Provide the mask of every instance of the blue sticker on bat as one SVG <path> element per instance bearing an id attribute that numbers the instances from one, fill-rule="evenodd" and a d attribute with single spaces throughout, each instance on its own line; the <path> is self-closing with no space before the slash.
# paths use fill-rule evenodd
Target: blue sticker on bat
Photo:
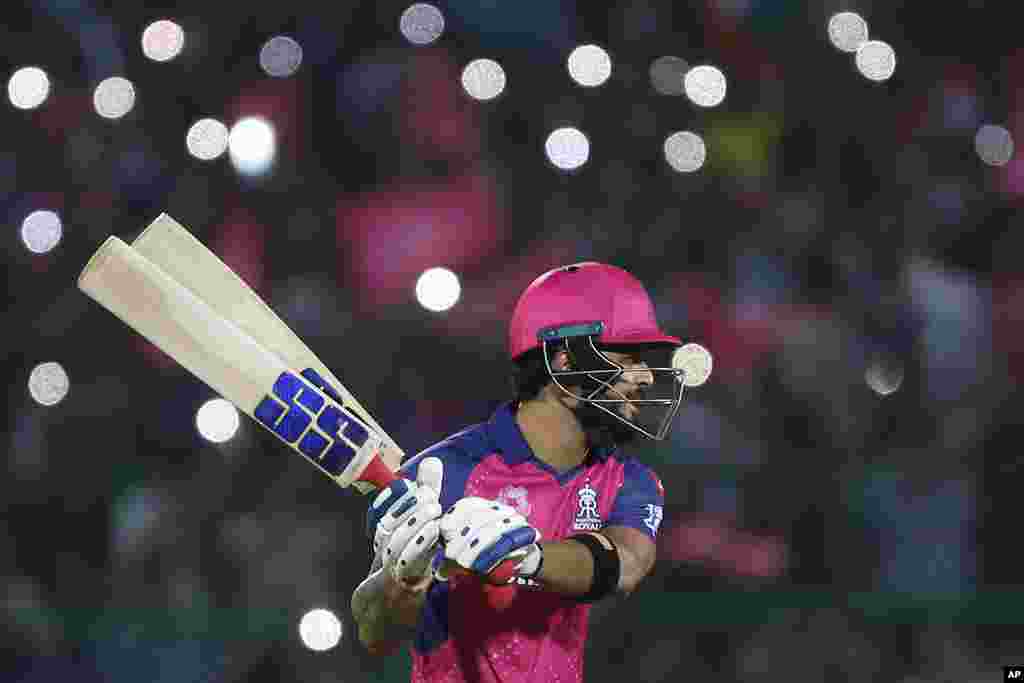
<path id="1" fill-rule="evenodd" d="M 312 368 L 307 368 L 300 373 L 311 383 L 315 386 L 319 387 L 332 399 L 340 405 L 344 404 L 343 400 L 337 392 L 316 372 Z"/>
<path id="2" fill-rule="evenodd" d="M 356 449 L 364 445 L 369 436 L 367 431 L 348 409 L 339 409 L 341 398 L 313 369 L 306 369 L 301 374 L 316 390 L 310 388 L 306 383 L 290 372 L 283 372 L 273 385 L 272 394 L 266 396 L 255 409 L 254 416 L 280 438 L 297 449 L 305 456 L 334 476 L 341 474 L 352 460 Z M 326 401 L 324 394 L 335 402 Z"/>
<path id="3" fill-rule="evenodd" d="M 367 431 L 360 422 L 348 408 L 344 408 L 345 412 L 349 418 L 346 425 L 342 428 L 342 432 L 349 441 L 361 446 L 365 443 L 369 435 Z"/>
<path id="4" fill-rule="evenodd" d="M 308 431 L 301 439 L 298 445 L 299 451 L 311 459 L 319 461 L 327 448 L 331 445 L 331 441 L 315 431 Z"/>

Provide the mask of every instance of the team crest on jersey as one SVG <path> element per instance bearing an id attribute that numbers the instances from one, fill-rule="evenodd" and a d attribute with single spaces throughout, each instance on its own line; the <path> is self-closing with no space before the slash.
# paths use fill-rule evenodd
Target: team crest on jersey
<path id="1" fill-rule="evenodd" d="M 582 488 L 577 491 L 578 501 L 577 511 L 573 525 L 573 530 L 579 531 L 584 530 L 598 530 L 602 528 L 603 523 L 598 510 L 598 492 L 592 487 L 588 480 Z"/>
<path id="2" fill-rule="evenodd" d="M 522 486 L 509 485 L 502 489 L 497 496 L 498 501 L 510 506 L 520 514 L 526 517 L 530 514 L 532 507 L 527 498 L 527 489 Z"/>

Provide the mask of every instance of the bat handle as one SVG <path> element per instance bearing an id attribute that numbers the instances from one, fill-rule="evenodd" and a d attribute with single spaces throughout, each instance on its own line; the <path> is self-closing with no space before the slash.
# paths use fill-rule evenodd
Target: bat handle
<path id="1" fill-rule="evenodd" d="M 363 471 L 355 480 L 367 483 L 379 490 L 385 488 L 398 478 L 393 471 L 385 464 L 379 454 L 370 459 Z M 505 560 L 489 573 L 485 579 L 488 583 L 499 584 L 506 584 L 510 578 L 514 575 L 517 564 L 516 560 Z"/>

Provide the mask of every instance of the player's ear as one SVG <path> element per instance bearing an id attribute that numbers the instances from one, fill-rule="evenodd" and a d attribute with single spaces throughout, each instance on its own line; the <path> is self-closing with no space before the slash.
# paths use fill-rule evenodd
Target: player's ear
<path id="1" fill-rule="evenodd" d="M 572 370 L 572 365 L 570 357 L 567 351 L 562 350 L 555 353 L 551 360 L 552 369 L 556 371 L 563 371 Z"/>

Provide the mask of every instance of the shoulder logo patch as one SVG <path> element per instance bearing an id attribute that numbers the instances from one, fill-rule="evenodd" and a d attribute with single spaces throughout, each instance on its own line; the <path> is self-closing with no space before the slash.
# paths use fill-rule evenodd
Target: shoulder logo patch
<path id="1" fill-rule="evenodd" d="M 647 517 L 643 520 L 645 525 L 650 529 L 652 533 L 656 534 L 661 524 L 663 517 L 663 507 L 659 505 L 649 504 L 645 506 L 647 513 Z"/>

